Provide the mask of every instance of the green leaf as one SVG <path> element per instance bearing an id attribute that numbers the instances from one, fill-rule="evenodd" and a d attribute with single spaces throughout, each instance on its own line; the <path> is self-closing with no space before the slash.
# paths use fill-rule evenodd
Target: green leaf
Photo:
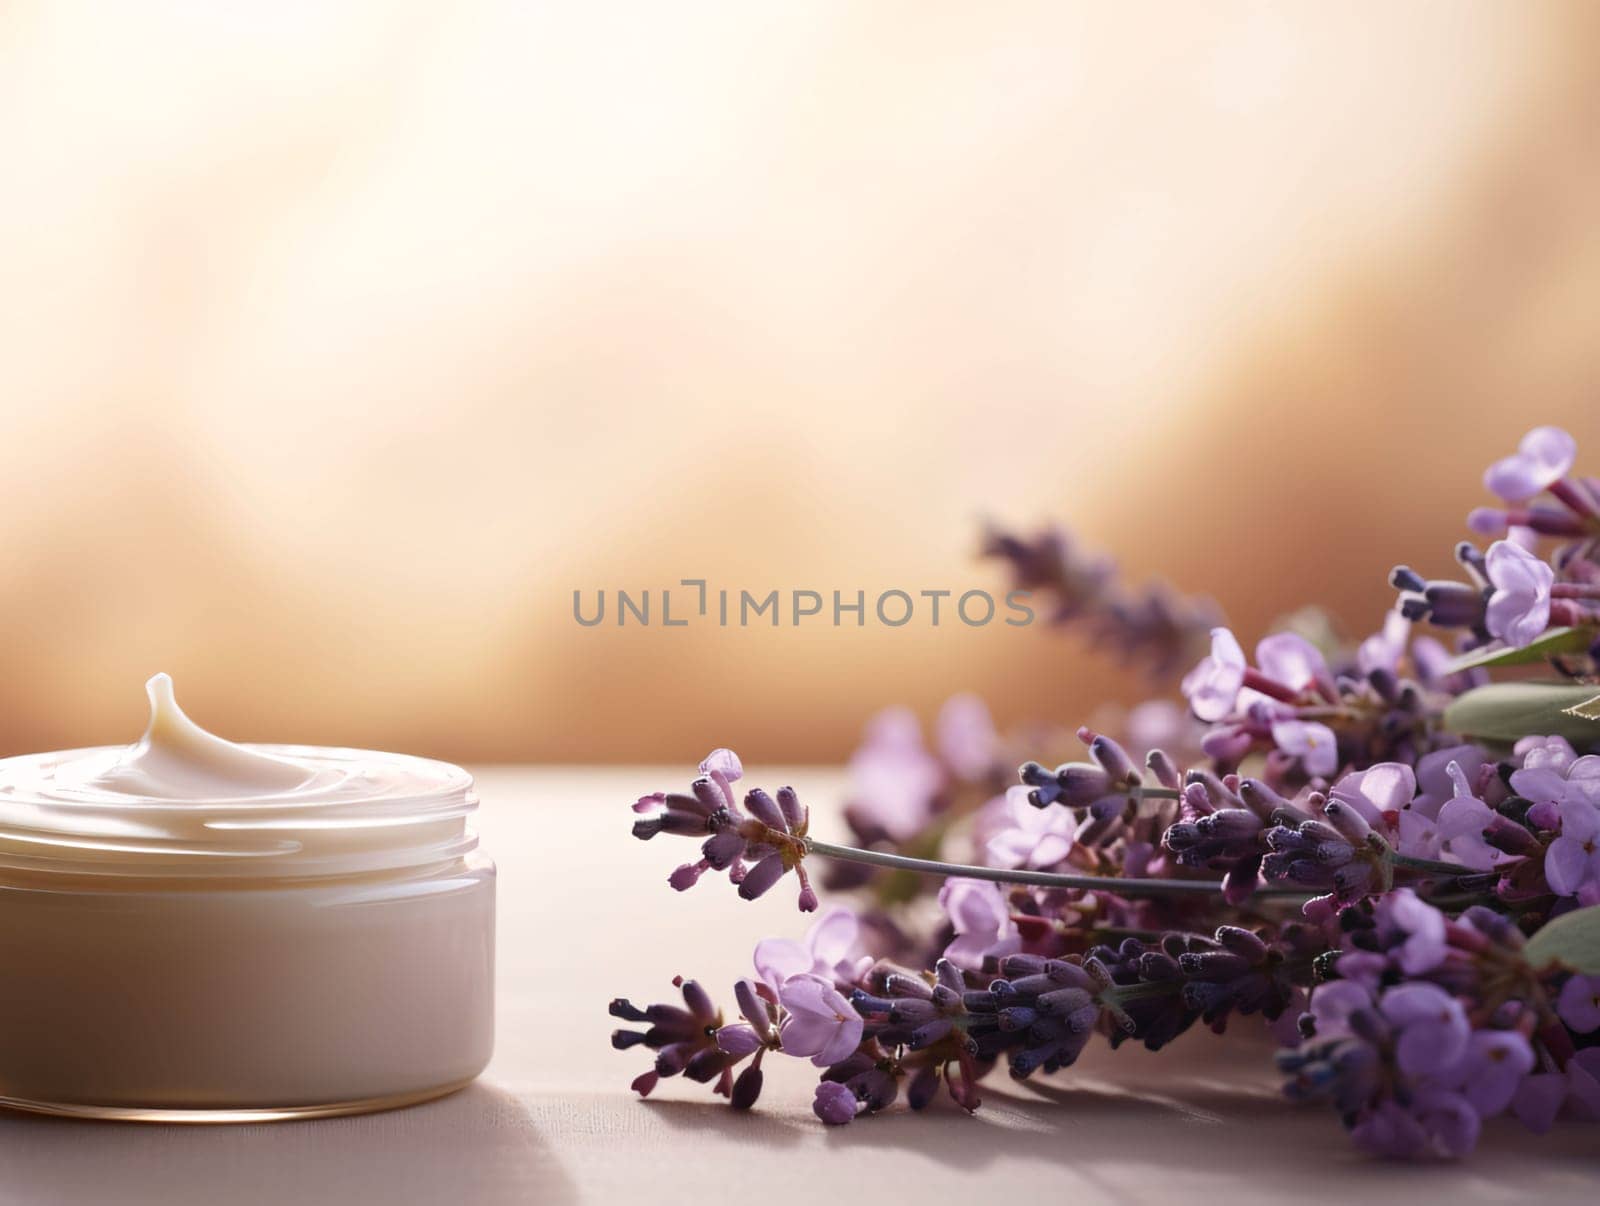
<path id="1" fill-rule="evenodd" d="M 1488 650 L 1477 650 L 1462 656 L 1451 663 L 1447 672 L 1454 673 L 1472 669 L 1531 664 L 1541 662 L 1554 655 L 1586 651 L 1595 640 L 1595 630 L 1589 627 L 1569 627 L 1550 630 L 1528 645 L 1520 648 L 1500 648 Z"/>
<path id="2" fill-rule="evenodd" d="M 1444 728 L 1467 736 L 1508 744 L 1530 735 L 1559 735 L 1583 748 L 1600 739 L 1600 720 L 1572 709 L 1587 709 L 1594 701 L 1594 686 L 1547 683 L 1520 682 L 1492 684 L 1465 692 L 1446 708 L 1443 718 Z"/>
<path id="3" fill-rule="evenodd" d="M 1529 940 L 1523 953 L 1530 966 L 1539 969 L 1553 963 L 1559 963 L 1575 971 L 1589 975 L 1600 974 L 1600 906 L 1591 906 L 1565 914 L 1539 929 Z"/>
<path id="4" fill-rule="evenodd" d="M 1600 694 L 1584 702 L 1566 710 L 1569 715 L 1589 720 L 1600 721 Z"/>

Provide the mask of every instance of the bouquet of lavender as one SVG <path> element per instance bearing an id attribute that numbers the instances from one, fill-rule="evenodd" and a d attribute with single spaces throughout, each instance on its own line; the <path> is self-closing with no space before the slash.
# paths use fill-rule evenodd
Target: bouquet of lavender
<path id="1" fill-rule="evenodd" d="M 1600 479 L 1573 476 L 1574 440 L 1559 429 L 1536 428 L 1483 479 L 1505 505 L 1472 511 L 1468 527 L 1492 543 L 1456 547 L 1464 581 L 1428 581 L 1403 566 L 1390 575 L 1400 597 L 1376 633 L 1348 648 L 1308 615 L 1259 640 L 1253 661 L 1207 603 L 1120 590 L 1107 563 L 1082 557 L 1059 532 L 1028 539 L 991 531 L 984 551 L 1010 565 L 1017 587 L 1053 596 L 1056 616 L 1162 671 L 1193 664 L 1180 685 L 1188 710 L 1157 700 L 1116 719 L 1114 736 L 1080 727 L 1087 760 L 1026 760 L 1008 788 L 1021 741 L 997 734 L 982 703 L 964 696 L 945 705 L 931 750 L 908 712 L 879 716 L 851 764 L 850 846 L 813 838 L 807 810 L 793 789 L 736 791 L 743 767 L 731 750 L 714 750 L 686 790 L 640 798 L 634 835 L 692 837 L 700 854 L 668 877 L 677 891 L 722 872 L 751 900 L 793 874 L 802 911 L 819 908 L 809 869 L 826 859 L 825 891 L 853 893 L 858 907 L 823 911 L 803 942 L 769 939 L 755 947 L 755 975 L 732 987 L 739 1017 L 729 1022 L 698 983 L 678 980 L 683 1005 L 612 1002 L 616 1047 L 650 1049 L 655 1063 L 633 1083 L 641 1095 L 680 1072 L 749 1109 L 758 1100 L 768 1055 L 811 1061 L 821 1072 L 813 1109 L 829 1125 L 887 1109 L 900 1095 L 920 1110 L 943 1088 L 965 1110 L 978 1108 L 980 1081 L 1001 1066 L 1017 1079 L 1066 1069 L 1094 1037 L 1160 1048 L 1197 1023 L 1221 1033 L 1236 1016 L 1260 1016 L 1278 1039 L 1287 1096 L 1332 1103 L 1356 1143 L 1383 1156 L 1460 1156 L 1473 1149 L 1483 1120 L 1508 1112 L 1539 1133 L 1561 1115 L 1600 1120 L 1600 753 L 1600 630 Z M 1040 753 L 1064 740 L 1046 728 L 1024 738 Z"/>

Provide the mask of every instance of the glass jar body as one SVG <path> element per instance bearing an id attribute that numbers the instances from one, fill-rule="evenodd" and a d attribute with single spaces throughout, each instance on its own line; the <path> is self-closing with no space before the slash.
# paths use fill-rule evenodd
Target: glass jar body
<path id="1" fill-rule="evenodd" d="M 359 1112 L 406 1104 L 460 1088 L 484 1069 L 493 1045 L 495 865 L 477 852 L 441 865 L 370 877 L 237 884 L 40 875 L 0 877 L 0 1104 L 55 1113 L 165 1121 L 237 1121 Z"/>

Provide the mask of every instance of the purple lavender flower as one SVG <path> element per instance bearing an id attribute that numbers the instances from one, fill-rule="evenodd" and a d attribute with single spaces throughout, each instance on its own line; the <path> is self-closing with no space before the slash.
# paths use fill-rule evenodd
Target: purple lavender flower
<path id="1" fill-rule="evenodd" d="M 1545 877 L 1553 891 L 1560 896 L 1576 896 L 1583 905 L 1600 904 L 1600 808 L 1583 800 L 1569 798 L 1560 804 L 1560 835 L 1549 845 L 1544 864 Z"/>
<path id="2" fill-rule="evenodd" d="M 780 1002 L 788 1012 L 780 1033 L 783 1052 L 794 1056 L 811 1057 L 817 1066 L 826 1067 L 839 1062 L 855 1050 L 862 1038 L 863 1020 L 829 979 L 811 974 L 801 974 L 787 979 L 779 993 Z"/>
<path id="3" fill-rule="evenodd" d="M 1454 1158 L 1467 1154 L 1475 1146 L 1483 1119 L 1505 1110 L 1534 1057 L 1525 1036 L 1511 1030 L 1474 1030 L 1459 999 L 1434 983 L 1405 982 L 1378 994 L 1358 983 L 1342 980 L 1317 989 L 1303 1026 L 1312 1037 L 1305 1047 L 1279 1054 L 1279 1065 L 1294 1078 L 1284 1087 L 1291 1097 L 1331 1099 L 1336 1105 L 1357 1144 L 1377 1155 L 1405 1158 L 1426 1155 Z"/>
<path id="4" fill-rule="evenodd" d="M 993 772 L 999 751 L 1000 741 L 989 709 L 978 696 L 970 694 L 961 694 L 949 698 L 942 706 L 934 724 L 939 754 L 946 766 L 960 779 L 971 782 L 981 781 Z"/>
<path id="5" fill-rule="evenodd" d="M 1440 853 L 1447 854 L 1467 868 L 1486 871 L 1497 866 L 1507 858 L 1503 850 L 1489 842 L 1489 838 L 1496 830 L 1499 815 L 1473 793 L 1466 776 L 1457 763 L 1451 762 L 1447 768 L 1454 782 L 1454 795 L 1439 809 L 1437 831 Z"/>
<path id="6" fill-rule="evenodd" d="M 1383 1016 L 1396 1030 L 1395 1058 L 1400 1072 L 1414 1078 L 1445 1078 L 1465 1054 L 1471 1030 L 1460 1002 L 1436 985 L 1428 983 L 1405 983 L 1385 991 L 1379 1004 Z"/>
<path id="7" fill-rule="evenodd" d="M 1398 888 L 1382 897 L 1375 908 L 1379 928 L 1390 927 L 1403 936 L 1395 949 L 1396 961 L 1403 972 L 1412 976 L 1420 975 L 1437 967 L 1445 960 L 1448 949 L 1446 941 L 1446 919 L 1439 910 L 1425 903 L 1410 888 Z"/>
<path id="8" fill-rule="evenodd" d="M 1481 1128 L 1481 1120 L 1471 1104 L 1458 1094 L 1440 1088 L 1428 1087 L 1416 1092 L 1407 1107 L 1393 1101 L 1381 1101 L 1364 1113 L 1351 1128 L 1351 1136 L 1357 1145 L 1375 1155 L 1393 1159 L 1409 1159 L 1429 1155 L 1445 1158 L 1459 1158 L 1468 1154 L 1475 1148 Z"/>
<path id="9" fill-rule="evenodd" d="M 1541 426 L 1531 430 L 1523 437 L 1517 452 L 1496 462 L 1486 470 L 1483 481 L 1485 488 L 1508 502 L 1517 503 L 1533 498 L 1564 478 L 1571 469 L 1576 453 L 1576 441 L 1565 430 L 1551 426 Z"/>
<path id="10" fill-rule="evenodd" d="M 1182 689 L 1195 715 L 1203 721 L 1212 722 L 1221 720 L 1233 711 L 1244 683 L 1247 665 L 1242 649 L 1231 631 L 1224 627 L 1212 629 L 1210 651 L 1183 680 Z"/>
<path id="11" fill-rule="evenodd" d="M 1467 1050 L 1450 1078 L 1460 1081 L 1460 1094 L 1482 1118 L 1496 1117 L 1509 1107 L 1523 1079 L 1534 1068 L 1535 1056 L 1528 1039 L 1516 1030 L 1480 1030 L 1472 1031 Z"/>
<path id="12" fill-rule="evenodd" d="M 987 881 L 959 878 L 946 879 L 939 893 L 939 900 L 957 935 L 944 951 L 944 956 L 960 967 L 980 969 L 987 959 L 1002 957 L 1021 949 L 1021 938 L 1000 885 Z"/>
<path id="13" fill-rule="evenodd" d="M 810 815 L 791 787 L 780 788 L 775 798 L 760 788 L 746 793 L 742 812 L 731 785 L 743 775 L 741 762 L 731 750 L 717 749 L 700 764 L 701 775 L 690 786 L 689 793 L 655 793 L 641 797 L 632 808 L 639 817 L 633 825 L 634 837 L 647 841 L 662 833 L 703 839 L 700 861 L 680 865 L 669 877 L 669 885 L 680 892 L 694 886 L 706 870 L 726 871 L 743 899 L 752 900 L 764 894 L 787 872 L 793 869 L 800 884 L 799 905 L 802 911 L 815 911 L 818 901 L 803 864 Z"/>
<path id="14" fill-rule="evenodd" d="M 1062 863 L 1071 852 L 1077 820 L 1067 808 L 1035 808 L 1030 801 L 1031 789 L 1025 785 L 1017 785 L 1008 789 L 1005 795 L 1004 822 L 993 832 L 986 844 L 987 862 L 992 866 L 1004 868 L 1049 868 Z"/>
<path id="15" fill-rule="evenodd" d="M 1514 543 L 1502 540 L 1491 545 L 1485 558 L 1487 575 L 1494 589 L 1487 602 L 1486 623 L 1489 633 L 1513 648 L 1523 648 L 1541 635 L 1549 625 L 1551 612 L 1551 590 L 1554 580 L 1554 570 L 1545 562 Z"/>
<path id="16" fill-rule="evenodd" d="M 820 1120 L 828 1125 L 835 1126 L 847 1124 L 855 1118 L 858 1108 L 858 1101 L 853 1092 L 842 1083 L 823 1080 L 817 1087 L 813 1103 L 813 1111 Z"/>
<path id="17" fill-rule="evenodd" d="M 1380 631 L 1364 639 L 1359 647 L 1357 655 L 1357 667 L 1364 676 L 1376 670 L 1381 670 L 1391 674 L 1397 674 L 1400 660 L 1405 652 L 1411 624 L 1400 610 L 1395 609 L 1386 613 L 1384 623 Z"/>
<path id="18" fill-rule="evenodd" d="M 1126 658 L 1146 660 L 1155 676 L 1164 676 L 1190 663 L 1205 644 L 1207 631 L 1218 622 L 1217 609 L 1209 600 L 1182 597 L 1157 584 L 1135 592 L 1124 589 L 1116 580 L 1115 567 L 1109 558 L 1083 555 L 1061 529 L 1049 528 L 1032 537 L 1023 537 L 991 527 L 985 532 L 981 555 L 1009 562 L 1017 589 L 1049 595 L 1054 603 L 1052 619 L 1056 624 L 1081 623 L 1097 641 L 1120 651 Z"/>
<path id="19" fill-rule="evenodd" d="M 1325 778 L 1335 774 L 1339 766 L 1337 740 L 1332 730 L 1325 725 L 1317 722 L 1287 719 L 1274 722 L 1271 727 L 1273 741 L 1280 751 L 1299 760 L 1307 774 Z"/>
<path id="20" fill-rule="evenodd" d="M 1562 987 L 1556 1002 L 1556 1009 L 1563 1022 L 1574 1032 L 1584 1034 L 1600 1029 L 1600 977 L 1577 974 L 1570 977 Z"/>
<path id="21" fill-rule="evenodd" d="M 903 842 L 922 830 L 933 813 L 936 799 L 945 785 L 945 772 L 939 761 L 924 746 L 920 724 L 910 709 L 892 708 L 878 714 L 869 722 L 864 741 L 850 760 L 847 805 L 853 824 L 864 833 L 880 833 L 893 842 Z"/>
<path id="22" fill-rule="evenodd" d="M 1416 793 L 1416 775 L 1412 767 L 1401 763 L 1383 762 L 1345 775 L 1328 791 L 1328 800 L 1351 808 L 1371 827 L 1381 831 L 1387 829 L 1390 815 L 1398 816 L 1401 810 L 1411 803 Z"/>
<path id="23" fill-rule="evenodd" d="M 1304 637 L 1292 632 L 1282 632 L 1265 636 L 1256 646 L 1256 664 L 1262 675 L 1297 692 L 1319 685 L 1332 686 L 1332 679 L 1322 653 Z"/>
<path id="24" fill-rule="evenodd" d="M 751 1109 L 759 1097 L 763 1084 L 762 1062 L 768 1051 L 782 1049 L 779 1034 L 781 1011 L 770 989 L 744 978 L 735 984 L 735 996 L 746 1022 L 722 1026 L 715 1031 L 715 1043 L 734 1065 L 748 1057 L 755 1057 L 733 1083 L 729 1104 L 738 1109 Z"/>
<path id="25" fill-rule="evenodd" d="M 1600 1047 L 1590 1047 L 1575 1052 L 1559 1070 L 1532 1073 L 1524 1077 L 1514 1095 L 1511 1108 L 1516 1117 L 1538 1135 L 1548 1132 L 1563 1108 L 1575 1117 L 1588 1121 L 1600 1121 Z"/>
<path id="26" fill-rule="evenodd" d="M 619 1051 L 642 1045 L 656 1052 L 654 1067 L 633 1080 L 632 1089 L 646 1097 L 662 1078 L 680 1075 L 700 1083 L 715 1083 L 715 1091 L 725 1097 L 732 1092 L 731 1067 L 738 1060 L 718 1046 L 717 1035 L 722 1026 L 722 1016 L 699 983 L 678 976 L 672 983 L 681 990 L 684 1005 L 654 1004 L 641 1009 L 622 997 L 612 1000 L 609 1009 L 611 1015 L 633 1023 L 647 1023 L 646 1031 L 619 1029 L 612 1033 L 612 1046 Z"/>
<path id="27" fill-rule="evenodd" d="M 863 946 L 860 919 L 851 909 L 834 907 L 820 914 L 801 941 L 769 937 L 756 944 L 753 959 L 758 976 L 776 993 L 793 976 L 809 974 L 840 984 L 854 984 L 874 962 Z"/>

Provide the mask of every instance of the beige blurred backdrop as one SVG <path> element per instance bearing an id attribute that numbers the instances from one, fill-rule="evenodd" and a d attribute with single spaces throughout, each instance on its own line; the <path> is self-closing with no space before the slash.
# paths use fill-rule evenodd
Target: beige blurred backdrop
<path id="1" fill-rule="evenodd" d="M 997 569 L 973 562 L 978 517 L 1065 521 L 1129 572 L 1215 596 L 1244 636 L 1307 600 L 1324 600 L 1352 630 L 1370 628 L 1390 598 L 1383 575 L 1397 559 L 1444 571 L 1484 466 L 1536 421 L 1567 424 L 1600 469 L 1600 7 L 1584 3 L 790 3 L 74 4 L 14 0 L 0 8 L 0 752 L 129 739 L 140 730 L 143 677 L 168 669 L 191 713 L 228 736 L 400 747 L 466 760 L 689 760 L 722 743 L 761 759 L 839 759 L 873 708 L 904 700 L 928 715 L 953 690 L 979 690 L 1003 720 L 1078 717 L 1141 686 L 1081 643 L 1037 628 L 578 628 L 571 591 L 658 588 L 692 576 L 737 589 L 1003 588 Z"/>

